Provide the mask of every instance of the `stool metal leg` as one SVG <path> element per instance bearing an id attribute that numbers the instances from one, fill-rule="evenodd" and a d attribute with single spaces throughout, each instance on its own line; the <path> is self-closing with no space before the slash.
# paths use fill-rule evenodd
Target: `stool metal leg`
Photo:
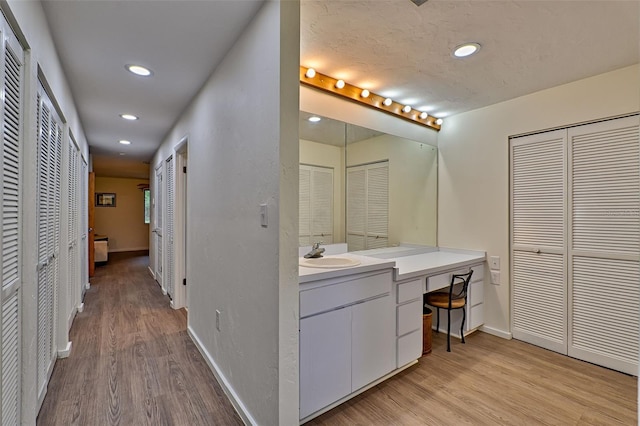
<path id="1" fill-rule="evenodd" d="M 465 344 L 464 334 L 463 329 L 464 331 L 464 327 L 466 316 L 466 306 L 463 306 L 462 311 L 463 311 L 463 315 L 461 329 L 460 331 L 461 335 L 461 343 Z"/>
<path id="2" fill-rule="evenodd" d="M 439 317 L 440 319 L 439 313 L 439 309 L 441 308 L 437 307 L 437 326 L 436 333 L 439 333 Z"/>
<path id="3" fill-rule="evenodd" d="M 447 308 L 448 318 L 447 339 L 447 352 L 451 352 L 450 345 L 450 337 L 451 319 L 451 310 Z"/>

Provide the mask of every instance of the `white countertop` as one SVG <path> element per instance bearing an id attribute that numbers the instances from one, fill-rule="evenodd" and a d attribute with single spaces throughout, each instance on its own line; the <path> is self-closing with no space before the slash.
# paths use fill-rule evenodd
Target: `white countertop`
<path id="1" fill-rule="evenodd" d="M 396 281 L 423 276 L 436 274 L 454 268 L 473 265 L 484 261 L 486 256 L 485 252 L 457 251 L 452 251 L 445 249 L 441 249 L 440 251 L 397 257 L 388 260 L 395 260 L 394 280 Z"/>
<path id="2" fill-rule="evenodd" d="M 359 265 L 345 268 L 315 268 L 299 266 L 299 283 L 301 284 L 324 279 L 333 278 L 360 273 L 393 268 L 395 264 L 394 260 L 376 258 L 368 256 L 364 256 L 351 253 L 342 253 L 344 254 L 323 257 L 343 257 L 361 261 Z"/>

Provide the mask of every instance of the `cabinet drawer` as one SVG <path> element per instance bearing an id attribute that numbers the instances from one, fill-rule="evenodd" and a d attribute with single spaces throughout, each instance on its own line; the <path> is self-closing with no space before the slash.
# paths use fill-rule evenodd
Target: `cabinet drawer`
<path id="1" fill-rule="evenodd" d="M 484 285 L 483 281 L 476 281 L 469 284 L 468 298 L 468 302 L 470 306 L 474 306 L 483 303 L 484 298 L 483 297 Z"/>
<path id="2" fill-rule="evenodd" d="M 385 294 L 391 292 L 391 271 L 380 274 L 362 277 L 348 280 L 321 287 L 317 287 L 313 289 L 300 291 L 300 317 L 303 318 L 314 314 L 331 310 L 335 308 L 352 304 L 362 300 Z"/>
<path id="3" fill-rule="evenodd" d="M 470 268 L 474 271 L 471 280 L 471 282 L 475 282 L 480 281 L 484 279 L 484 265 L 480 264 L 482 265 L 477 265 Z"/>
<path id="4" fill-rule="evenodd" d="M 421 299 L 397 307 L 397 335 L 400 336 L 417 329 L 421 329 L 422 323 L 422 308 L 423 304 Z"/>
<path id="5" fill-rule="evenodd" d="M 422 353 L 422 330 L 420 329 L 401 337 L 397 338 L 397 369 L 421 357 Z"/>
<path id="6" fill-rule="evenodd" d="M 409 282 L 401 283 L 397 285 L 397 303 L 403 303 L 410 300 L 422 297 L 422 280 L 418 279 Z"/>
<path id="7" fill-rule="evenodd" d="M 468 330 L 472 330 L 481 326 L 484 322 L 484 304 L 479 304 L 470 308 L 468 322 L 464 327 Z"/>

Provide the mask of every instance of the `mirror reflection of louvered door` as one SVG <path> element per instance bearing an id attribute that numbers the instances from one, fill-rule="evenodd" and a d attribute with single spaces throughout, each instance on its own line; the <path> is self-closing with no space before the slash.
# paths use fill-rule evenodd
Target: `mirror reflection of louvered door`
<path id="1" fill-rule="evenodd" d="M 81 157 L 81 170 L 80 174 L 81 188 L 80 205 L 79 209 L 80 213 L 80 227 L 81 237 L 80 262 L 81 268 L 80 280 L 81 302 L 84 298 L 84 295 L 86 291 L 86 285 L 89 281 L 88 260 L 88 210 L 87 206 L 88 186 L 88 165 L 85 159 Z"/>
<path id="2" fill-rule="evenodd" d="M 566 354 L 566 307 L 567 303 L 566 284 L 566 256 L 565 227 L 566 195 L 565 191 L 566 147 L 566 130 L 557 131 L 511 139 L 512 174 L 511 178 L 512 200 L 511 235 L 512 257 L 512 298 L 513 302 L 512 331 L 514 338 Z"/>
<path id="3" fill-rule="evenodd" d="M 21 108 L 24 97 L 24 54 L 22 48 L 3 17 L 0 17 L 0 30 L 2 34 L 2 49 L 0 55 L 0 61 L 2 72 L 0 85 L 2 102 L 0 112 L 3 125 L 3 143 L 1 152 L 2 170 L 2 223 L 0 242 L 2 280 L 0 296 L 1 312 L 1 323 L 0 346 L 2 354 L 0 366 L 1 385 L 0 390 L 1 405 L 0 416 L 0 425 L 21 425 L 20 405 L 21 381 L 21 327 L 20 323 L 21 309 L 21 252 L 22 230 L 21 222 L 22 200 L 22 190 L 20 172 L 23 163 L 21 145 L 22 139 L 23 117 Z"/>
<path id="4" fill-rule="evenodd" d="M 349 167 L 347 167 L 347 221 L 346 225 L 347 233 L 347 242 L 349 251 L 388 247 L 389 241 L 388 229 L 389 215 L 389 166 L 388 161 Z"/>
<path id="5" fill-rule="evenodd" d="M 334 170 L 330 168 L 300 164 L 299 211 L 299 246 L 306 246 L 317 242 L 321 242 L 325 244 L 332 244 L 334 239 L 334 223 L 333 219 L 334 203 Z"/>
<path id="6" fill-rule="evenodd" d="M 571 296 L 569 310 L 569 355 L 631 374 L 638 374 L 638 334 L 640 294 L 640 155 L 638 129 L 639 117 L 635 116 L 575 127 L 568 129 L 570 168 L 569 173 L 571 196 L 571 236 L 569 256 L 569 292 Z"/>
<path id="7" fill-rule="evenodd" d="M 79 207 L 78 203 L 79 181 L 79 149 L 73 139 L 69 137 L 68 178 L 68 217 L 68 234 L 67 238 L 68 242 L 68 255 L 67 259 L 68 263 L 67 269 L 69 282 L 67 288 L 68 294 L 69 312 L 73 309 L 80 293 L 79 284 L 80 274 L 78 260 L 79 262 L 79 228 Z"/>
<path id="8" fill-rule="evenodd" d="M 170 298 L 173 299 L 175 295 L 175 279 L 174 275 L 175 271 L 174 230 L 175 181 L 174 159 L 172 155 L 166 162 L 166 202 L 167 206 L 166 217 L 166 231 L 165 235 L 166 249 L 166 274 L 164 278 L 167 291 Z"/>
<path id="9" fill-rule="evenodd" d="M 51 102 L 43 86 L 40 84 L 37 96 L 38 104 L 37 121 L 38 125 L 37 193 L 38 282 L 37 302 L 38 308 L 38 359 L 37 384 L 38 400 L 41 405 L 45 395 L 48 381 L 55 362 L 55 347 L 54 343 L 55 329 L 55 300 L 58 282 L 59 266 L 60 224 L 61 166 L 62 142 L 62 123 Z"/>

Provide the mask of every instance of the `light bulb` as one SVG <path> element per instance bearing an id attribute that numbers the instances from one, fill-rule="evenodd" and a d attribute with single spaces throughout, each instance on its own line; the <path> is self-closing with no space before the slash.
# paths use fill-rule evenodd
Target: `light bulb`
<path id="1" fill-rule="evenodd" d="M 344 88 L 345 84 L 346 83 L 342 80 L 338 80 L 335 85 L 336 88 L 340 89 Z"/>
<path id="2" fill-rule="evenodd" d="M 443 124 L 443 120 L 442 118 L 438 118 L 436 121 L 437 126 L 438 125 L 442 125 Z"/>
<path id="3" fill-rule="evenodd" d="M 389 106 L 391 105 L 393 101 L 389 98 L 386 98 L 383 102 L 383 103 L 385 106 Z"/>
<path id="4" fill-rule="evenodd" d="M 408 113 L 411 111 L 411 107 L 409 105 L 405 105 L 402 110 L 403 112 Z"/>
<path id="5" fill-rule="evenodd" d="M 365 89 L 363 91 L 362 89 L 361 96 L 364 98 L 368 98 L 370 94 L 369 90 Z"/>
<path id="6" fill-rule="evenodd" d="M 316 73 L 315 69 L 311 68 L 308 68 L 305 74 L 305 75 L 307 78 L 311 78 L 315 77 Z"/>
<path id="7" fill-rule="evenodd" d="M 421 112 L 420 114 L 420 118 L 423 119 L 429 118 L 428 117 L 428 113 L 426 112 Z"/>

